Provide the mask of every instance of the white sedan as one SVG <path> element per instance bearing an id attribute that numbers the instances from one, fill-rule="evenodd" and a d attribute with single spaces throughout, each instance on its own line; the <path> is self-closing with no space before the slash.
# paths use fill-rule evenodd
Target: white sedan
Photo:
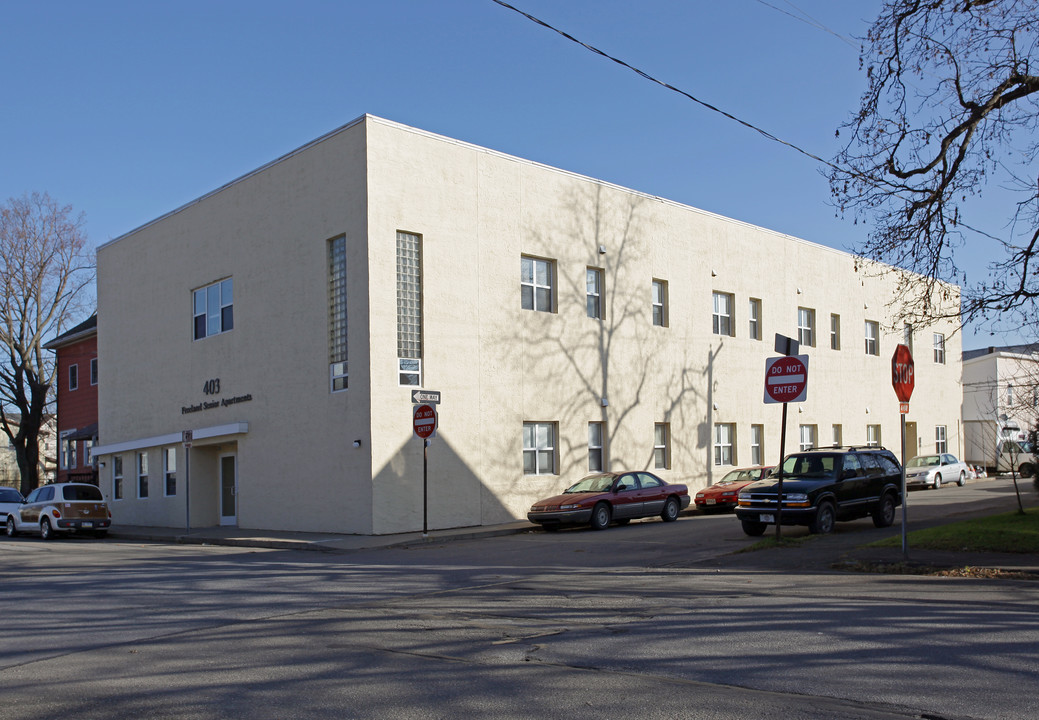
<path id="1" fill-rule="evenodd" d="M 954 482 L 959 486 L 963 486 L 970 471 L 969 467 L 954 456 L 947 453 L 917 456 L 908 461 L 905 467 L 906 487 L 930 487 L 934 489 L 940 488 L 942 484 Z"/>

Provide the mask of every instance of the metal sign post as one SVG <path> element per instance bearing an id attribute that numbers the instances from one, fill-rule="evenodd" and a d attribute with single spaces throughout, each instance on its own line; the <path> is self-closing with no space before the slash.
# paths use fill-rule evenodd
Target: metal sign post
<path id="1" fill-rule="evenodd" d="M 808 372 L 808 355 L 796 355 L 799 350 L 799 344 L 796 340 L 777 334 L 775 347 L 777 352 L 785 353 L 783 357 L 767 358 L 765 369 L 765 403 L 783 403 L 781 428 L 780 449 L 777 478 L 777 502 L 775 519 L 777 540 L 781 538 L 783 495 L 783 460 L 785 456 L 785 444 L 787 421 L 787 411 L 789 402 L 802 402 L 806 399 Z"/>
<path id="2" fill-rule="evenodd" d="M 431 442 L 430 438 L 434 434 L 438 424 L 438 416 L 435 406 L 427 404 L 415 406 L 413 413 L 413 424 L 415 435 L 421 439 L 423 444 L 423 538 L 428 538 L 428 447 Z"/>
<path id="3" fill-rule="evenodd" d="M 892 385 L 900 404 L 901 428 L 901 467 L 902 521 L 901 531 L 903 560 L 908 562 L 907 527 L 907 497 L 905 464 L 906 460 L 906 415 L 909 410 L 909 402 L 915 386 L 915 365 L 910 349 L 905 344 L 899 344 L 895 349 L 892 359 Z"/>
<path id="4" fill-rule="evenodd" d="M 182 439 L 185 455 L 185 506 L 186 518 L 185 523 L 186 533 L 190 533 L 191 528 L 190 523 L 190 450 L 192 445 L 193 435 L 193 430 L 187 430 L 182 432 Z"/>

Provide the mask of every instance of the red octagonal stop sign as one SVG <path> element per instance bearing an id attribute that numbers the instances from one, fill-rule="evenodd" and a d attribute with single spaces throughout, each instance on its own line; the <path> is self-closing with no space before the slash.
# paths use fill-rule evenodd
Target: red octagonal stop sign
<path id="1" fill-rule="evenodd" d="M 910 349 L 905 344 L 899 344 L 896 348 L 892 358 L 892 383 L 898 400 L 903 403 L 908 403 L 915 387 L 915 370 L 914 363 Z"/>

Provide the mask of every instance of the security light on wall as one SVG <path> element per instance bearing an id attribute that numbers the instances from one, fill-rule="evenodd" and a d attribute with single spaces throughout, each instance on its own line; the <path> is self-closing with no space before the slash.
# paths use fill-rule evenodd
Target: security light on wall
<path id="1" fill-rule="evenodd" d="M 600 245 L 599 244 L 598 249 L 599 254 L 605 254 L 606 252 L 606 246 L 604 245 Z"/>
<path id="2" fill-rule="evenodd" d="M 603 397 L 602 399 L 601 397 L 601 405 L 602 407 L 606 407 L 610 404 L 609 403 L 607 398 Z"/>

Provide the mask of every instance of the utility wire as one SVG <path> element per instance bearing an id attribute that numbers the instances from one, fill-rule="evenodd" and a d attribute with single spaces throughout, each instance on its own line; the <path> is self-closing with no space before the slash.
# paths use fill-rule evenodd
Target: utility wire
<path id="1" fill-rule="evenodd" d="M 630 70 L 643 78 L 679 94 L 700 105 L 760 134 L 767 139 L 786 146 L 806 156 L 838 171 L 843 170 L 830 162 L 789 142 L 785 141 L 766 131 L 686 92 L 656 78 L 624 61 L 580 40 L 542 20 L 501 0 L 491 0 L 497 4 L 519 14 L 535 23 L 554 32 L 594 53 L 614 62 Z"/>

